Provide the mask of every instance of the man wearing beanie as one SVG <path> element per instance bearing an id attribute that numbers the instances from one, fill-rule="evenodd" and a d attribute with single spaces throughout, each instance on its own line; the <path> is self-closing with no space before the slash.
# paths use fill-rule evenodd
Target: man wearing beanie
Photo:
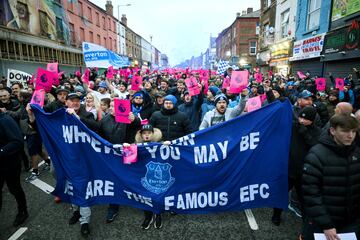
<path id="1" fill-rule="evenodd" d="M 191 133 L 194 131 L 190 122 L 188 116 L 178 110 L 176 106 L 177 100 L 175 96 L 171 95 L 167 95 L 164 100 L 164 103 L 160 111 L 157 111 L 153 113 L 150 119 L 150 123 L 153 127 L 158 128 L 162 131 L 163 137 L 162 141 L 170 141 Z"/>
<path id="2" fill-rule="evenodd" d="M 210 86 L 208 89 L 207 96 L 202 105 L 201 106 L 201 121 L 202 121 L 204 117 L 207 112 L 212 110 L 215 108 L 215 104 L 214 102 L 215 96 L 219 93 L 221 93 L 221 91 L 218 87 L 214 86 Z"/>
<path id="3" fill-rule="evenodd" d="M 227 96 L 222 93 L 216 95 L 214 101 L 215 105 L 215 109 L 212 110 L 206 113 L 200 125 L 199 130 L 205 129 L 205 128 L 213 126 L 217 124 L 234 118 L 240 115 L 243 111 L 245 107 L 245 104 L 247 100 L 248 91 L 246 89 L 240 96 L 240 100 L 238 105 L 234 108 L 231 108 L 231 109 L 227 107 L 229 102 Z"/>
<path id="4" fill-rule="evenodd" d="M 321 129 L 314 124 L 317 113 L 316 107 L 308 106 L 303 108 L 299 113 L 298 121 L 294 122 L 292 128 L 292 135 L 288 169 L 288 189 L 289 191 L 294 187 L 296 191 L 299 201 L 302 202 L 301 183 L 302 170 L 304 162 L 305 157 L 311 147 L 317 144 L 319 138 L 321 134 Z M 277 226 L 280 225 L 282 209 L 274 208 L 272 219 L 272 223 Z"/>

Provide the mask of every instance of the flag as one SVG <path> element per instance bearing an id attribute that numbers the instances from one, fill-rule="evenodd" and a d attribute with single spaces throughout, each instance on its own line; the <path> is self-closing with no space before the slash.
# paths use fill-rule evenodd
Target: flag
<path id="1" fill-rule="evenodd" d="M 229 63 L 228 61 L 220 60 L 218 64 L 217 74 L 222 75 L 220 74 L 224 74 L 224 73 L 227 69 L 229 67 Z"/>

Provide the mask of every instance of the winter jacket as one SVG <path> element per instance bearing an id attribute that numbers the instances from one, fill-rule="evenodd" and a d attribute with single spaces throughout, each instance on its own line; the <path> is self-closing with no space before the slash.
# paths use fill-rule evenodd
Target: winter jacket
<path id="1" fill-rule="evenodd" d="M 206 113 L 200 125 L 199 130 L 201 130 L 215 125 L 221 122 L 223 122 L 234 118 L 240 115 L 243 111 L 245 107 L 247 99 L 245 97 L 241 97 L 239 104 L 234 108 L 227 108 L 224 114 L 220 114 L 217 110 L 216 108 Z"/>
<path id="2" fill-rule="evenodd" d="M 10 116 L 18 123 L 20 119 L 21 111 L 21 107 L 20 103 L 16 100 L 14 100 L 10 99 L 10 102 L 5 104 L 5 103 L 0 102 L 0 108 L 4 108 L 6 109 L 6 113 Z"/>
<path id="3" fill-rule="evenodd" d="M 91 112 L 87 112 L 84 106 L 82 104 L 77 114 L 80 118 L 80 121 L 84 123 L 87 127 L 93 131 L 97 132 L 99 128 L 100 123 L 96 121 L 93 114 Z"/>
<path id="4" fill-rule="evenodd" d="M 21 167 L 21 164 L 19 152 L 23 149 L 23 136 L 18 125 L 13 118 L 6 114 L 0 112 L 0 173 L 5 172 L 10 169 L 19 168 Z"/>
<path id="5" fill-rule="evenodd" d="M 190 121 L 192 125 L 193 130 L 196 131 L 198 130 L 200 123 L 200 111 L 201 105 L 203 101 L 203 94 L 200 94 L 200 95 L 192 97 L 192 99 L 190 103 L 185 102 L 178 107 L 179 111 L 185 113 L 190 119 Z"/>
<path id="6" fill-rule="evenodd" d="M 353 90 L 349 89 L 351 90 L 346 91 L 348 92 L 343 91 L 339 91 L 339 101 L 342 102 L 347 102 L 351 104 L 353 107 L 355 103 L 355 98 Z"/>
<path id="7" fill-rule="evenodd" d="M 165 141 L 169 140 L 170 141 L 186 135 L 191 133 L 194 131 L 191 123 L 188 117 L 185 113 L 178 111 L 177 106 L 169 110 L 162 107 L 161 110 L 154 113 L 153 114 L 150 119 L 150 123 L 152 126 L 160 129 L 163 135 L 163 140 Z"/>
<path id="8" fill-rule="evenodd" d="M 204 99 L 204 101 L 202 105 L 201 106 L 201 121 L 202 121 L 206 113 L 214 109 L 215 108 L 215 104 L 214 101 L 211 101 L 207 99 Z"/>
<path id="9" fill-rule="evenodd" d="M 151 139 L 150 142 L 160 142 L 162 138 L 162 133 L 159 128 L 154 128 L 153 131 L 154 131 Z M 135 139 L 135 143 L 144 143 L 144 140 L 142 139 L 140 129 L 136 134 Z"/>
<path id="10" fill-rule="evenodd" d="M 120 123 L 115 121 L 115 117 L 113 115 L 109 114 L 108 114 L 101 120 L 99 128 L 99 135 L 108 141 L 113 144 L 132 143 L 132 138 L 133 140 L 134 136 L 130 136 L 129 128 L 136 128 L 140 126 L 140 119 L 136 117 L 134 121 L 130 124 Z"/>
<path id="11" fill-rule="evenodd" d="M 318 114 L 319 114 L 320 119 L 321 123 L 321 127 L 325 126 L 325 125 L 329 120 L 330 119 L 328 109 L 326 104 L 320 101 L 316 101 L 318 102 L 314 102 L 313 105 L 316 109 Z"/>
<path id="12" fill-rule="evenodd" d="M 58 100 L 56 100 L 48 104 L 43 107 L 43 110 L 48 113 L 51 113 L 61 108 L 65 107 L 64 103 L 63 103 Z"/>
<path id="13" fill-rule="evenodd" d="M 353 222 L 360 217 L 360 148 L 354 143 L 350 146 L 340 146 L 335 143 L 329 132 L 323 135 L 319 138 L 319 144 L 315 145 L 306 156 L 303 170 L 302 187 L 305 211 L 308 218 L 323 230 L 327 229 L 343 227 Z"/>
<path id="14" fill-rule="evenodd" d="M 288 169 L 288 173 L 289 177 L 296 180 L 300 180 L 302 175 L 302 171 L 305 157 L 311 147 L 318 143 L 318 138 L 319 140 L 322 130 L 318 127 L 313 124 L 309 126 L 302 125 L 298 122 L 294 122 L 292 128 L 292 133 L 290 153 Z"/>

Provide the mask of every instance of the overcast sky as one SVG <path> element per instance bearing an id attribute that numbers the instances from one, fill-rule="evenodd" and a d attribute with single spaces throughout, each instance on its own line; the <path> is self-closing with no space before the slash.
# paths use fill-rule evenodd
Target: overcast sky
<path id="1" fill-rule="evenodd" d="M 127 17 L 127 25 L 134 31 L 150 42 L 150 35 L 153 36 L 152 41 L 153 45 L 163 53 L 168 54 L 170 65 L 175 65 L 194 56 L 199 56 L 201 52 L 205 52 L 209 44 L 210 33 L 214 38 L 235 20 L 237 12 L 241 12 L 249 7 L 253 7 L 254 11 L 260 8 L 260 0 L 127 0 L 111 0 L 114 7 L 114 16 L 118 17 L 118 5 L 120 5 L 120 16 L 125 13 Z M 106 0 L 89 0 L 97 5 L 105 9 Z M 131 6 L 121 6 L 121 5 L 131 4 Z"/>

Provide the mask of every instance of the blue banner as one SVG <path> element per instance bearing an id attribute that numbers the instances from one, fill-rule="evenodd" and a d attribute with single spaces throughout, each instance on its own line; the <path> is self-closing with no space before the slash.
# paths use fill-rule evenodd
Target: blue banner
<path id="1" fill-rule="evenodd" d="M 179 213 L 204 213 L 266 207 L 286 208 L 288 203 L 287 176 L 292 114 L 291 104 L 287 101 L 274 103 L 255 111 L 218 125 L 194 133 L 175 140 L 168 146 L 158 143 L 138 144 L 138 161 L 130 165 L 123 164 L 122 147 L 111 144 L 90 130 L 75 117 L 66 113 L 64 108 L 49 115 L 36 106 L 32 106 L 40 133 L 56 170 L 57 183 L 53 194 L 61 197 L 63 202 L 69 202 L 82 206 L 113 203 L 149 210 L 158 213 L 165 211 L 173 211 Z"/>
<path id="2" fill-rule="evenodd" d="M 111 66 L 115 68 L 119 68 L 129 66 L 130 64 L 128 57 L 122 56 L 119 55 L 99 45 L 93 44 L 94 43 L 83 42 L 82 45 L 84 57 L 84 62 L 85 60 L 86 67 L 92 67 L 107 68 Z"/>

